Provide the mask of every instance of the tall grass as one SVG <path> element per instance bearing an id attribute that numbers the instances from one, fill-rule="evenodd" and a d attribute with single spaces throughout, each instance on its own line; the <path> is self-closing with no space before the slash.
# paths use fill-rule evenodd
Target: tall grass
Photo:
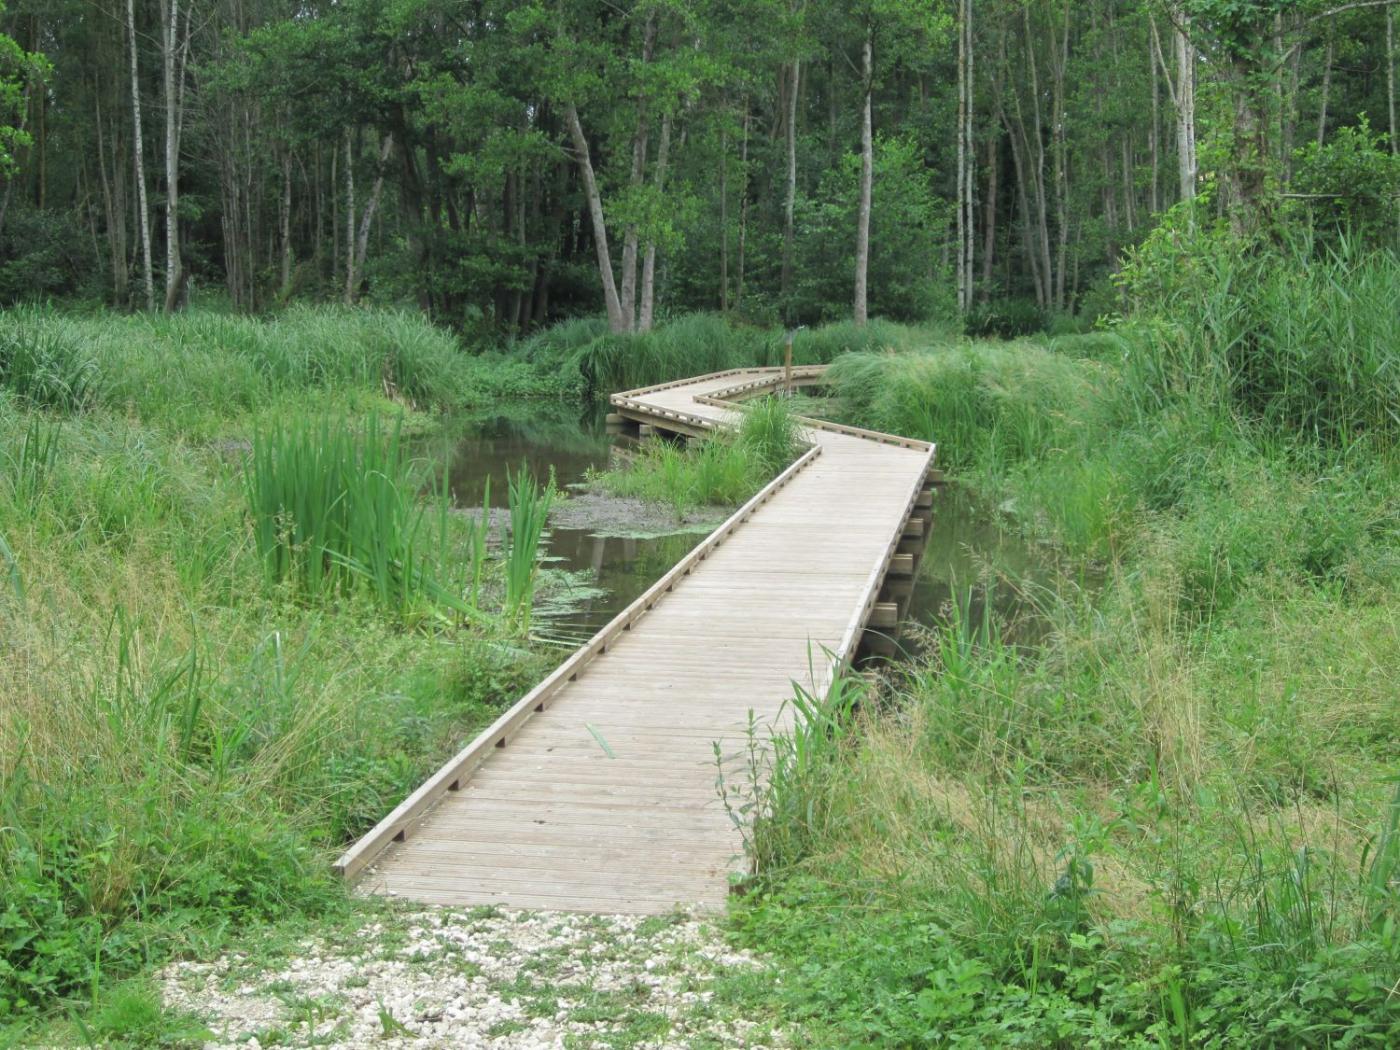
<path id="1" fill-rule="evenodd" d="M 1030 343 L 953 345 L 907 354 L 848 354 L 833 363 L 826 378 L 853 418 L 877 429 L 938 442 L 941 462 L 956 470 L 976 469 L 998 471 L 1076 441 L 1076 432 L 1093 432 L 1106 410 L 1099 393 L 1113 378 L 1107 366 L 1091 360 L 1072 360 Z"/>
<path id="2" fill-rule="evenodd" d="M 416 313 L 294 306 L 271 322 L 234 314 L 194 311 L 171 315 L 69 315 L 38 307 L 21 307 L 0 317 L 0 386 L 8 386 L 32 404 L 70 410 L 98 404 L 136 412 L 146 420 L 187 430 L 206 431 L 237 412 L 266 407 L 285 395 L 311 389 L 371 392 L 424 408 L 462 405 L 476 396 L 477 376 L 458 340 Z"/>
<path id="3" fill-rule="evenodd" d="M 85 407 L 99 396 L 98 366 L 77 335 L 65 325 L 47 324 L 30 311 L 19 309 L 0 314 L 0 387 L 8 387 L 31 405 L 65 411 L 76 411 Z"/>
<path id="4" fill-rule="evenodd" d="M 591 482 L 616 495 L 669 505 L 680 515 L 697 507 L 735 505 L 749 498 L 797 456 L 799 430 L 791 413 L 782 399 L 766 398 L 748 406 L 737 432 L 716 434 L 683 447 L 664 441 L 651 442 L 629 466 L 594 475 Z"/>
<path id="5" fill-rule="evenodd" d="M 36 414 L 31 419 L 14 453 L 4 453 L 8 467 L 6 475 L 11 491 L 11 498 L 17 506 L 32 512 L 47 489 L 54 473 L 58 458 L 61 424 L 48 421 Z"/>
<path id="6" fill-rule="evenodd" d="M 616 335 L 608 332 L 600 321 L 566 321 L 527 340 L 518 350 L 529 360 L 549 369 L 577 375 L 583 388 L 595 396 L 698 374 L 750 366 L 783 364 L 786 338 L 780 329 L 733 325 L 717 314 L 695 313 L 671 320 L 646 333 Z M 860 327 L 848 321 L 796 332 L 792 357 L 798 364 L 823 364 L 849 352 L 913 348 L 936 338 L 933 329 L 877 320 Z"/>
<path id="7" fill-rule="evenodd" d="M 210 945 L 248 922 L 337 907 L 344 897 L 328 875 L 327 856 L 374 822 L 541 672 L 534 654 L 484 613 L 464 632 L 456 616 L 417 616 L 419 607 L 470 608 L 458 595 L 425 589 L 465 572 L 484 606 L 493 581 L 483 542 L 463 544 L 463 525 L 433 493 L 425 502 L 396 420 L 293 415 L 279 423 L 235 417 L 257 439 L 246 459 L 191 445 L 175 434 L 100 409 L 74 417 L 24 408 L 12 414 L 0 405 L 0 824 L 0 1024 L 105 996 L 107 986 L 192 944 Z"/>
<path id="8" fill-rule="evenodd" d="M 1178 401 L 1208 398 L 1274 428 L 1341 445 L 1373 439 L 1392 447 L 1400 436 L 1400 315 L 1395 308 L 1395 290 L 1400 281 L 1400 260 L 1393 251 L 1369 251 L 1345 239 L 1320 253 L 1314 245 L 1295 241 L 1269 251 L 1217 251 L 1201 253 L 1192 274 L 1151 299 L 1151 315 L 1135 332 L 1140 350 L 1130 358 L 1129 388 L 1150 411 Z"/>
<path id="9" fill-rule="evenodd" d="M 1298 256 L 1293 246 L 1271 255 L 1243 249 L 1176 260 L 1186 275 L 1110 334 L 840 357 L 830 374 L 851 421 L 936 439 L 942 459 L 1024 531 L 1057 539 L 1075 560 L 1095 558 L 1109 581 L 1101 593 L 1083 594 L 1067 579 L 1037 599 L 1049 626 L 1034 648 L 1013 647 L 994 625 L 951 621 L 912 662 L 886 676 L 816 776 L 776 782 L 797 798 L 752 803 L 782 817 L 759 825 L 753 851 L 768 871 L 737 911 L 736 926 L 749 943 L 780 954 L 786 975 L 777 1010 L 817 1018 L 828 1045 L 1253 1045 L 1301 1047 L 1400 1040 L 1396 794 L 1393 765 L 1400 727 L 1390 667 L 1400 662 L 1400 471 L 1394 438 L 1396 325 L 1400 267 L 1393 255 Z"/>
<path id="10" fill-rule="evenodd" d="M 509 529 L 503 537 L 505 556 L 505 607 L 508 617 L 517 624 L 528 624 L 538 571 L 540 547 L 548 514 L 555 497 L 553 477 L 543 486 L 523 468 L 508 475 Z"/>
<path id="11" fill-rule="evenodd" d="M 362 435 L 354 433 L 346 420 L 293 420 L 256 433 L 245 471 L 245 496 L 255 544 L 270 584 L 288 583 L 315 600 L 365 591 L 384 609 L 403 614 L 424 597 L 441 595 L 441 589 L 425 573 L 425 559 L 431 552 L 431 540 L 446 543 L 445 517 L 440 519 L 436 537 L 427 529 L 423 507 L 415 499 L 417 486 L 398 420 L 386 426 L 376 413 L 366 418 Z"/>

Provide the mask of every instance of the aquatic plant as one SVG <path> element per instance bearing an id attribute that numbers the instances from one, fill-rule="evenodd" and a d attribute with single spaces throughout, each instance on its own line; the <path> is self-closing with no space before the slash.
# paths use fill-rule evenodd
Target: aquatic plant
<path id="1" fill-rule="evenodd" d="M 504 532 L 501 542 L 505 552 L 505 610 L 508 617 L 518 625 L 528 625 L 539 562 L 539 550 L 548 514 L 555 497 L 555 485 L 553 476 L 543 486 L 523 467 L 507 475 L 508 486 L 509 526 Z"/>

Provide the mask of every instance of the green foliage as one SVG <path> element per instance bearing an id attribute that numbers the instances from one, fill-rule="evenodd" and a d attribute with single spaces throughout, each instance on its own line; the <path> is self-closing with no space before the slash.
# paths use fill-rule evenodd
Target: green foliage
<path id="1" fill-rule="evenodd" d="M 440 593 L 440 589 L 426 574 L 424 559 L 434 557 L 430 544 L 447 537 L 426 532 L 423 510 L 415 501 L 416 486 L 398 420 L 386 429 L 377 415 L 368 416 L 362 436 L 354 434 L 345 420 L 294 420 L 255 434 L 245 473 L 246 502 L 255 542 L 269 584 L 289 583 L 308 597 L 320 600 L 365 591 L 384 609 L 403 615 L 424 597 Z"/>
<path id="2" fill-rule="evenodd" d="M 1322 144 L 1314 140 L 1297 152 L 1292 190 L 1304 196 L 1297 206 L 1303 215 L 1322 230 L 1339 232 L 1366 244 L 1394 244 L 1395 231 L 1400 219 L 1400 155 L 1389 149 L 1385 136 L 1372 132 L 1364 115 L 1358 125 L 1338 128 L 1334 136 Z"/>
<path id="3" fill-rule="evenodd" d="M 868 276 L 871 312 L 895 321 L 914 322 L 953 316 L 954 308 L 948 297 L 951 277 L 939 273 L 938 242 L 951 220 L 951 204 L 935 193 L 933 177 L 925 165 L 921 147 L 912 136 L 893 138 L 881 135 L 875 143 L 871 223 L 872 230 Z M 796 219 L 802 258 L 792 303 L 781 313 L 806 323 L 838 321 L 849 315 L 859 189 L 860 155 L 848 152 L 840 165 L 827 168 L 818 187 L 798 202 Z"/>
<path id="4" fill-rule="evenodd" d="M 80 227 L 72 214 L 35 209 L 17 200 L 5 213 L 3 231 L 0 235 L 0 304 L 43 302 L 56 298 L 70 298 L 91 292 L 95 274 L 89 233 Z"/>
<path id="5" fill-rule="evenodd" d="M 977 338 L 995 337 L 1009 339 L 1030 335 L 1047 329 L 1046 312 L 1032 300 L 1022 299 L 1006 299 L 975 305 L 965 318 L 965 329 L 968 335 Z"/>
<path id="6" fill-rule="evenodd" d="M 556 496 L 553 477 L 543 486 L 522 467 L 517 473 L 508 475 L 510 523 L 502 542 L 505 552 L 505 605 L 507 615 L 517 623 L 528 622 L 539 565 L 539 550 L 548 514 Z"/>
<path id="7" fill-rule="evenodd" d="M 26 52 L 10 35 L 0 34 L 0 175 L 12 176 L 15 168 L 15 150 L 32 145 L 32 137 L 25 128 L 24 111 L 27 105 L 26 88 L 38 84 L 50 74 L 51 68 L 43 54 Z M 0 13 L 4 12 L 4 5 L 0 3 Z"/>
<path id="8" fill-rule="evenodd" d="M 100 382 L 96 363 L 72 332 L 63 327 L 43 324 L 36 315 L 17 312 L 0 319 L 0 386 L 7 387 L 31 405 L 69 411 L 79 410 L 90 404 L 99 394 Z"/>

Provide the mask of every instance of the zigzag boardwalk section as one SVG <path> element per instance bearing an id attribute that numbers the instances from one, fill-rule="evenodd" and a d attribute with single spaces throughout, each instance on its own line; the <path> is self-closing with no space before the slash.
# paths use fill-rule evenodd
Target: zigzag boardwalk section
<path id="1" fill-rule="evenodd" d="M 751 742 L 784 725 L 795 685 L 821 696 L 841 666 L 853 658 L 865 632 L 895 625 L 919 554 L 931 499 L 933 447 L 923 443 L 807 420 L 802 433 L 810 448 L 595 637 L 524 697 L 341 857 L 336 869 L 368 890 L 437 905 L 486 905 L 611 913 L 657 913 L 681 906 L 719 908 L 742 861 L 742 838 L 719 796 L 717 752 L 730 782 L 745 776 Z M 763 394 L 788 381 L 817 381 L 820 369 L 731 371 L 613 396 L 615 411 L 635 422 L 695 435 L 737 423 L 741 398 Z"/>

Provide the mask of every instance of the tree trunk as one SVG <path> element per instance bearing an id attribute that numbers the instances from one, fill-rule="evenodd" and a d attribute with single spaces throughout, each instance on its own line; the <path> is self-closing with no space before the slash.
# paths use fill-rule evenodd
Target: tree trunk
<path id="1" fill-rule="evenodd" d="M 1069 153 L 1066 128 L 1066 75 L 1068 66 L 1071 4 L 1066 0 L 1063 10 L 1059 52 L 1051 48 L 1053 162 L 1052 167 L 1055 190 L 1057 229 L 1054 306 L 1062 310 L 1067 307 L 1066 291 L 1067 257 L 1070 224 L 1068 179 Z M 1053 46 L 1054 38 L 1052 25 L 1051 41 Z"/>
<path id="2" fill-rule="evenodd" d="M 1034 45 L 1036 34 L 1032 26 L 1029 6 L 1022 9 L 1025 32 L 1025 42 L 1027 50 L 1027 67 L 1030 75 L 1034 122 L 1033 131 L 1034 166 L 1029 169 L 1036 208 L 1035 227 L 1037 238 L 1037 248 L 1043 281 L 1044 306 L 1055 306 L 1055 272 L 1052 260 L 1045 173 L 1046 155 L 1038 66 Z M 1028 161 L 1030 149 L 1028 144 Z"/>
<path id="3" fill-rule="evenodd" d="M 727 125 L 722 123 L 720 141 L 719 202 L 720 253 L 719 305 L 722 313 L 727 314 L 729 309 L 728 290 L 729 283 L 728 266 L 728 211 L 727 200 L 728 188 L 727 184 L 728 156 Z M 723 116 L 727 122 L 728 113 Z"/>
<path id="4" fill-rule="evenodd" d="M 175 85 L 176 77 L 176 55 L 179 49 L 179 0 L 161 0 L 161 89 L 165 96 L 165 312 L 171 312 L 178 304 L 181 284 L 179 254 L 179 135 L 175 128 L 179 126 L 179 103 Z"/>
<path id="5" fill-rule="evenodd" d="M 969 71 L 968 67 L 967 28 L 970 0 L 959 0 L 957 12 L 958 43 L 957 48 L 957 94 L 956 205 L 955 223 L 958 249 L 956 269 L 956 299 L 959 313 L 965 314 L 969 310 L 971 297 L 970 274 L 966 265 L 967 255 L 966 246 L 970 233 L 967 222 L 968 210 L 965 195 L 967 180 L 966 175 L 971 162 L 967 154 L 968 96 Z"/>
<path id="6" fill-rule="evenodd" d="M 1196 126 L 1195 121 L 1195 50 L 1189 36 L 1190 22 L 1183 9 L 1177 7 L 1176 14 L 1175 44 L 1178 72 L 1176 92 L 1179 184 L 1181 200 L 1191 200 L 1196 196 L 1197 176 Z"/>
<path id="7" fill-rule="evenodd" d="M 1160 211 L 1160 115 L 1160 88 L 1150 40 L 1148 58 L 1150 89 L 1150 112 L 1149 149 L 1151 170 L 1150 174 L 1149 209 L 1153 216 Z M 1155 36 L 1155 22 L 1152 32 Z"/>
<path id="8" fill-rule="evenodd" d="M 583 132 L 575 104 L 571 103 L 567 106 L 566 117 L 575 152 L 575 156 L 583 183 L 593 230 L 593 237 L 604 294 L 610 330 L 615 333 L 630 331 L 630 319 L 623 313 L 616 288 L 609 251 L 606 225 L 600 196 L 592 164 L 587 140 Z"/>
<path id="9" fill-rule="evenodd" d="M 785 123 L 786 139 L 786 185 L 784 207 L 784 225 L 782 259 L 780 283 L 780 300 L 785 323 L 790 321 L 794 244 L 794 217 L 797 174 L 796 151 L 796 126 L 801 67 L 800 58 L 792 61 L 790 81 L 788 85 L 787 108 Z"/>
<path id="10" fill-rule="evenodd" d="M 1323 79 L 1320 91 L 1319 113 L 1316 140 L 1319 147 L 1324 146 L 1326 133 L 1330 90 L 1335 53 L 1335 41 L 1333 33 L 1329 31 L 1324 67 Z"/>
<path id="11" fill-rule="evenodd" d="M 121 189 L 121 175 L 122 167 L 118 139 L 114 135 L 111 152 L 111 174 L 109 175 L 107 163 L 108 152 L 104 136 L 104 119 L 102 110 L 100 86 L 94 83 L 95 120 L 97 143 L 97 165 L 103 193 L 104 217 L 108 257 L 113 285 L 113 303 L 120 307 L 127 306 L 129 272 L 126 254 L 126 217 L 124 195 Z"/>
<path id="12" fill-rule="evenodd" d="M 964 172 L 965 185 L 962 195 L 965 212 L 963 251 L 964 255 L 965 289 L 964 309 L 971 309 L 974 289 L 976 156 L 974 107 L 975 95 L 975 66 L 972 0 L 963 0 L 965 9 L 964 28 L 966 57 L 964 90 L 966 98 L 964 132 L 967 163 Z"/>
<path id="13" fill-rule="evenodd" d="M 637 261 L 639 245 L 639 229 L 636 222 L 631 222 L 625 227 L 621 269 L 620 305 L 629 330 L 636 330 Z M 644 90 L 637 98 L 636 121 L 632 145 L 632 161 L 629 184 L 634 197 L 644 181 L 649 135 L 649 98 Z M 642 55 L 642 66 L 649 64 L 653 56 L 656 33 L 656 19 L 654 12 L 648 14 L 644 29 Z"/>
<path id="14" fill-rule="evenodd" d="M 135 176 L 137 184 L 138 210 L 142 256 L 142 276 L 147 311 L 154 310 L 154 290 L 149 212 L 144 164 L 144 153 L 142 123 L 142 110 L 139 86 L 138 56 L 134 0 L 127 0 L 127 22 L 130 50 L 130 79 L 133 116 L 133 132 Z"/>
<path id="15" fill-rule="evenodd" d="M 345 282 L 343 294 L 343 301 L 346 306 L 353 305 L 356 285 L 355 244 L 355 200 L 352 134 L 351 129 L 347 127 L 345 133 L 344 151 L 346 196 L 345 249 Z"/>
<path id="16" fill-rule="evenodd" d="M 282 156 L 282 188 L 279 212 L 281 264 L 281 283 L 280 296 L 285 300 L 291 292 L 293 255 L 291 233 L 292 195 L 292 156 L 289 150 Z"/>
<path id="17" fill-rule="evenodd" d="M 739 310 L 743 310 L 746 252 L 747 222 L 749 206 L 748 149 L 750 122 L 749 100 L 746 95 L 741 147 L 741 159 L 740 214 L 736 248 L 736 269 L 735 302 Z"/>
<path id="18" fill-rule="evenodd" d="M 358 285 L 364 274 L 370 232 L 381 199 L 386 169 L 393 146 L 393 137 L 391 132 L 384 135 L 379 153 L 375 178 L 369 198 L 366 203 L 360 222 L 358 235 L 355 244 L 355 253 L 353 269 L 357 279 L 353 288 L 347 288 L 347 303 L 353 302 L 358 295 Z"/>
<path id="19" fill-rule="evenodd" d="M 637 330 L 643 332 L 650 331 L 653 322 L 655 269 L 657 248 L 654 240 L 649 240 L 645 248 Z M 666 112 L 662 120 L 655 175 L 655 184 L 658 198 L 662 199 L 667 171 L 672 123 L 672 116 Z"/>
<path id="20" fill-rule="evenodd" d="M 1386 71 L 1389 126 L 1389 141 L 1392 154 L 1400 154 L 1400 128 L 1397 124 L 1397 112 L 1395 79 L 1394 6 L 1386 8 Z"/>
<path id="21" fill-rule="evenodd" d="M 860 196 L 858 208 L 854 290 L 853 319 L 857 325 L 864 325 L 868 318 L 868 302 L 867 285 L 873 174 L 872 109 L 873 79 L 873 24 L 867 27 L 862 53 L 862 81 L 863 89 Z"/>
<path id="22" fill-rule="evenodd" d="M 988 144 L 988 182 L 986 198 L 984 205 L 984 217 L 981 301 L 985 303 L 989 300 L 994 263 L 1000 164 L 999 151 L 999 134 L 992 134 Z"/>

